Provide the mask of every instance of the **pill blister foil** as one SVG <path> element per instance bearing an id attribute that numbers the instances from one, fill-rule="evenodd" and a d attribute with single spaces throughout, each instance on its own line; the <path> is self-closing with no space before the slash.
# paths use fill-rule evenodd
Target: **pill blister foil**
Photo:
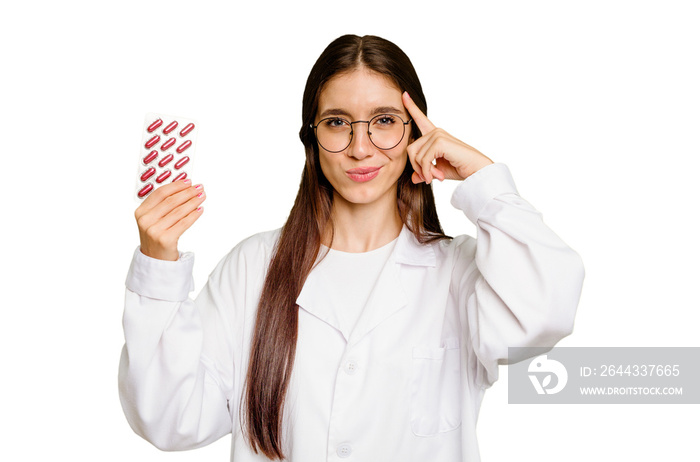
<path id="1" fill-rule="evenodd" d="M 139 204 L 159 187 L 177 180 L 191 178 L 193 159 L 198 131 L 198 123 L 191 119 L 163 114 L 150 113 L 146 115 L 142 132 L 142 139 L 139 152 L 138 167 L 134 197 Z"/>

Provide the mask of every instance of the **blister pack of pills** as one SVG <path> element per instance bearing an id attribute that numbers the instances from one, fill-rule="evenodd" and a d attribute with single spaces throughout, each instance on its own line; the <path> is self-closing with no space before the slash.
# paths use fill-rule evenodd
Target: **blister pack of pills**
<path id="1" fill-rule="evenodd" d="M 139 203 L 159 187 L 166 184 L 191 177 L 192 171 L 192 158 L 195 148 L 198 129 L 195 120 L 154 113 L 148 113 L 145 118 L 141 148 L 139 153 L 138 172 L 136 181 L 135 198 Z"/>

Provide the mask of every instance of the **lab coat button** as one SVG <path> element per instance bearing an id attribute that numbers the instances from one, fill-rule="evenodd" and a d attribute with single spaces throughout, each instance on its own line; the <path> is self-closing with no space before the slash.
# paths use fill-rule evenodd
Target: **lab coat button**
<path id="1" fill-rule="evenodd" d="M 350 444 L 344 443 L 346 444 L 342 444 L 337 447 L 337 455 L 341 458 L 346 458 L 350 456 L 352 452 L 352 448 Z"/>
<path id="2" fill-rule="evenodd" d="M 351 360 L 346 363 L 345 368 L 345 372 L 350 375 L 352 375 L 357 371 L 358 367 L 357 361 Z"/>

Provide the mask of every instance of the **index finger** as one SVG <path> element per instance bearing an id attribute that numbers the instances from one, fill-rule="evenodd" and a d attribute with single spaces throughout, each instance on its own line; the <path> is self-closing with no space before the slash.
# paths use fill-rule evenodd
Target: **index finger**
<path id="1" fill-rule="evenodd" d="M 423 112 L 420 109 L 411 98 L 409 94 L 405 91 L 402 96 L 403 103 L 406 108 L 413 119 L 416 123 L 419 129 L 423 135 L 435 129 L 436 128 Z"/>

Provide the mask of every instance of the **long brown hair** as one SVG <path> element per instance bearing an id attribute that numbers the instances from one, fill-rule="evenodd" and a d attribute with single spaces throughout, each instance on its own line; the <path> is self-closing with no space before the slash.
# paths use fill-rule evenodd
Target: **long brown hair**
<path id="1" fill-rule="evenodd" d="M 344 35 L 330 43 L 317 60 L 308 77 L 303 97 L 302 126 L 299 135 L 306 152 L 306 160 L 297 197 L 280 237 L 268 269 L 257 311 L 242 406 L 243 428 L 249 443 L 255 452 L 259 450 L 270 459 L 284 459 L 282 448 L 283 408 L 293 368 L 298 330 L 298 308 L 296 300 L 318 256 L 323 234 L 330 219 L 333 200 L 333 189 L 320 168 L 318 147 L 312 126 L 318 107 L 319 96 L 326 82 L 338 74 L 352 71 L 362 66 L 389 77 L 401 91 L 407 91 L 419 108 L 427 115 L 427 106 L 419 79 L 408 57 L 394 43 L 375 36 Z M 397 204 L 401 219 L 422 244 L 447 237 L 442 231 L 437 214 L 431 187 L 423 183 L 416 185 L 411 182 L 412 168 L 410 162 L 406 162 L 406 168 L 398 181 Z M 417 139 L 421 133 L 412 121 L 412 136 Z"/>

